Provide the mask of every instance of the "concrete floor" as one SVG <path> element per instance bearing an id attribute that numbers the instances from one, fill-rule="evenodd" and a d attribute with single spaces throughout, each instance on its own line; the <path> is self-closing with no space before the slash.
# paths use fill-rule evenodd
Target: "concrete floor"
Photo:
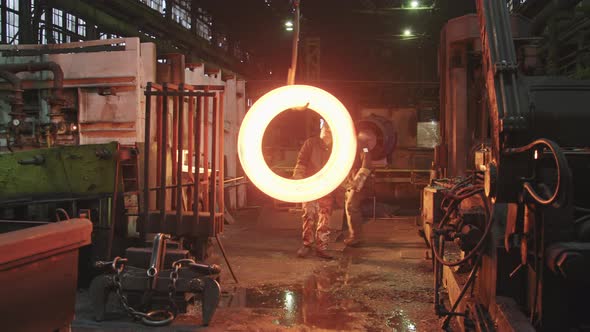
<path id="1" fill-rule="evenodd" d="M 330 261 L 311 256 L 304 259 L 296 258 L 295 253 L 300 245 L 300 212 L 278 211 L 270 205 L 256 209 L 242 210 L 234 215 L 236 222 L 227 226 L 221 238 L 239 282 L 234 282 L 220 253 L 213 256 L 212 261 L 219 263 L 223 269 L 221 283 L 223 291 L 222 302 L 209 327 L 198 327 L 201 320 L 198 307 L 191 309 L 193 315 L 180 315 L 171 326 L 160 328 L 148 328 L 123 317 L 112 321 L 97 323 L 92 321 L 85 294 L 80 293 L 76 319 L 72 331 L 138 331 L 142 330 L 183 331 L 205 330 L 211 331 L 438 331 L 439 320 L 433 313 L 432 269 L 430 260 L 425 259 L 426 247 L 422 239 L 418 237 L 414 217 L 370 220 L 364 225 L 366 242 L 360 248 L 346 249 L 342 243 L 331 243 L 329 250 L 337 258 Z M 342 210 L 336 210 L 330 226 L 340 230 Z M 333 238 L 339 233 L 334 231 Z"/>

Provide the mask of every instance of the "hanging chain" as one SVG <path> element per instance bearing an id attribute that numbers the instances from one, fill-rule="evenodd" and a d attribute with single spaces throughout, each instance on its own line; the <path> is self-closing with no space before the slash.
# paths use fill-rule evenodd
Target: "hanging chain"
<path id="1" fill-rule="evenodd" d="M 191 259 L 181 259 L 176 261 L 172 265 L 172 270 L 170 274 L 169 295 L 170 306 L 174 313 L 177 313 L 178 308 L 174 299 L 176 292 L 176 284 L 179 276 L 178 272 L 184 263 L 193 264 L 196 262 Z"/>
<path id="2" fill-rule="evenodd" d="M 177 310 L 177 306 L 174 297 L 176 293 L 176 285 L 179 275 L 178 273 L 183 263 L 194 263 L 194 261 L 189 259 L 182 259 L 173 263 L 173 269 L 170 275 L 169 294 L 170 306 L 173 311 L 165 310 L 154 310 L 147 312 L 142 312 L 135 309 L 130 305 L 129 305 L 127 297 L 124 293 L 122 283 L 123 273 L 127 259 L 116 256 L 112 262 L 97 262 L 96 265 L 99 269 L 110 265 L 115 274 L 112 278 L 118 296 L 121 304 L 127 313 L 136 320 L 140 320 L 145 324 L 151 326 L 163 326 L 168 324 L 174 320 Z"/>
<path id="3" fill-rule="evenodd" d="M 139 311 L 135 310 L 134 308 L 129 305 L 128 301 L 127 296 L 123 293 L 122 280 L 121 276 L 125 266 L 123 262 L 119 262 L 123 259 L 120 257 L 115 257 L 112 264 L 112 268 L 116 273 L 113 278 L 113 281 L 116 287 L 116 292 L 119 298 L 122 305 L 129 315 L 130 315 L 135 319 L 139 319 L 149 317 L 146 313 Z"/>
<path id="4" fill-rule="evenodd" d="M 170 274 L 169 294 L 169 300 L 172 311 L 176 314 L 178 310 L 178 308 L 174 299 L 174 297 L 176 293 L 176 283 L 178 279 L 178 272 L 181 265 L 174 262 L 172 268 L 173 266 L 173 269 Z"/>

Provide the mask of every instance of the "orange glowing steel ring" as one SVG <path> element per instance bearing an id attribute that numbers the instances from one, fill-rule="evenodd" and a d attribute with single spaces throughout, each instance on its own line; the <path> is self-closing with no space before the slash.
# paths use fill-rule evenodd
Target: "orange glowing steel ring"
<path id="1" fill-rule="evenodd" d="M 238 136 L 238 152 L 240 161 L 245 172 L 255 186 L 270 196 L 279 200 L 287 202 L 300 202 L 311 201 L 322 197 L 331 192 L 343 182 L 351 168 L 355 158 L 357 142 L 353 122 L 345 106 L 334 96 L 319 88 L 305 85 L 291 85 L 272 90 L 259 99 L 250 109 L 244 118 Z M 320 114 L 330 126 L 333 139 L 333 148 L 329 159 L 324 167 L 317 173 L 305 179 L 295 180 L 282 177 L 273 172 L 265 162 L 262 151 L 262 139 L 266 128 L 274 117 L 288 109 L 301 107 L 308 104 L 308 108 Z"/>

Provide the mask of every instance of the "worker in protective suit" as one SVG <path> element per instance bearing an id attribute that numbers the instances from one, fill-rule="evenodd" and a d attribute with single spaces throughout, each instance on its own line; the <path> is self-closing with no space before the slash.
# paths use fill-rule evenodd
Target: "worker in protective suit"
<path id="1" fill-rule="evenodd" d="M 349 247 L 354 247 L 360 245 L 362 233 L 362 222 L 361 203 L 367 196 L 363 190 L 365 182 L 371 173 L 372 167 L 372 160 L 369 149 L 375 139 L 370 133 L 362 131 L 357 135 L 358 151 L 353 166 L 348 176 L 344 182 L 345 194 L 345 206 L 346 224 L 342 227 L 348 229 L 348 236 L 344 241 L 345 245 Z"/>
<path id="2" fill-rule="evenodd" d="M 315 243 L 315 255 L 321 258 L 328 259 L 334 258 L 327 251 L 330 232 L 329 223 L 334 204 L 334 193 L 329 194 L 314 201 L 303 203 L 303 218 L 302 237 L 303 245 L 297 252 L 297 256 L 302 258 L 307 256 L 311 253 L 313 244 Z M 324 121 L 319 137 L 313 137 L 306 140 L 299 152 L 295 168 L 293 174 L 293 179 L 301 179 L 311 176 L 319 171 L 326 163 L 330 156 L 332 148 L 332 135 L 329 126 Z"/>

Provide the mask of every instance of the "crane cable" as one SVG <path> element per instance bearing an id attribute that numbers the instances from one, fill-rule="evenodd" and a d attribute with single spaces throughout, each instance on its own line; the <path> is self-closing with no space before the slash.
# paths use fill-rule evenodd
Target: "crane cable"
<path id="1" fill-rule="evenodd" d="M 293 42 L 292 51 L 291 66 L 288 71 L 287 85 L 292 85 L 294 84 L 297 67 L 298 51 L 299 38 L 300 28 L 300 0 L 294 0 L 293 4 L 295 8 L 295 18 L 293 23 L 294 27 Z"/>

